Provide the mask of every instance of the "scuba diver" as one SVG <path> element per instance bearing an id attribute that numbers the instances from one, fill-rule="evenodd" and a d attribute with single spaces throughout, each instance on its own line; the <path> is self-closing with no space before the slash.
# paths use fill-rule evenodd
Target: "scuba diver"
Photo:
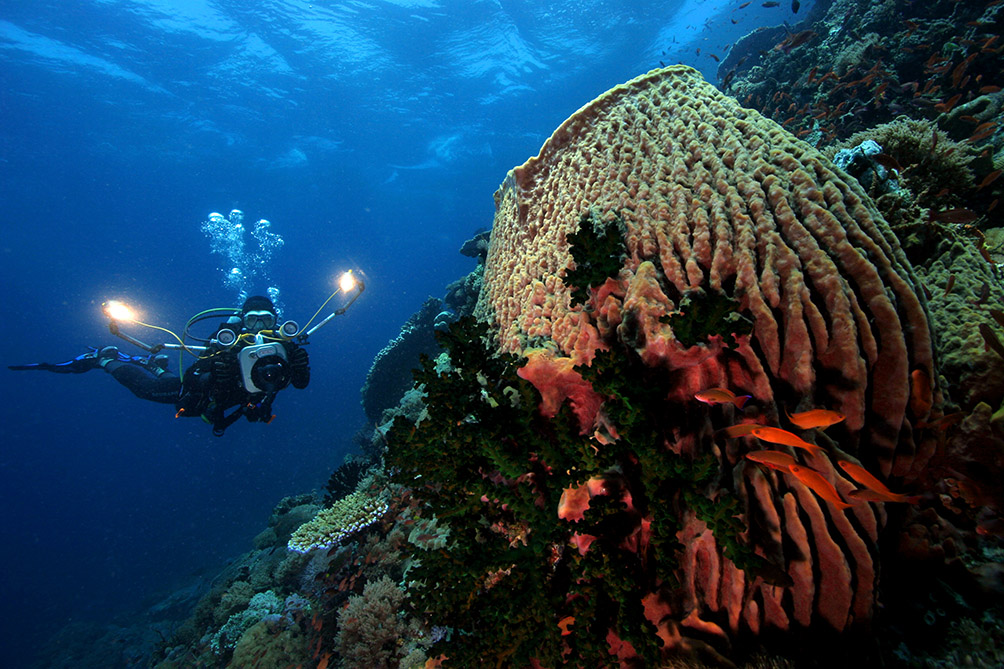
<path id="1" fill-rule="evenodd" d="M 253 296 L 246 300 L 239 311 L 231 309 L 211 309 L 192 318 L 185 331 L 195 322 L 231 314 L 208 339 L 194 338 L 205 346 L 187 346 L 182 339 L 180 349 L 197 353 L 198 359 L 180 376 L 168 371 L 168 356 L 158 351 L 179 345 L 148 346 L 119 331 L 114 316 L 110 324 L 111 332 L 146 349 L 151 355 L 130 357 L 114 346 L 97 348 L 66 362 L 8 366 L 13 370 L 35 370 L 59 373 L 82 373 L 101 368 L 140 399 L 175 405 L 178 417 L 197 416 L 212 425 L 214 435 L 221 436 L 227 428 L 243 416 L 249 421 L 269 423 L 273 419 L 272 404 L 278 392 L 289 385 L 300 390 L 306 388 L 310 380 L 310 369 L 307 351 L 292 339 L 299 329 L 292 320 L 277 327 L 277 312 L 269 297 Z"/>

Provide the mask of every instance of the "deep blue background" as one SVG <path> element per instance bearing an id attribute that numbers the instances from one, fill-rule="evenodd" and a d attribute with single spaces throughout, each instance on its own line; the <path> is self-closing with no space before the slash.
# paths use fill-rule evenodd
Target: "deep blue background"
<path id="1" fill-rule="evenodd" d="M 312 339 L 313 382 L 307 391 L 284 390 L 273 425 L 237 423 L 219 440 L 198 420 L 173 420 L 171 407 L 141 402 L 100 371 L 73 377 L 4 371 L 0 468 L 4 543 L 0 565 L 1 637 L 6 666 L 17 666 L 68 620 L 99 620 L 147 605 L 248 548 L 279 498 L 321 487 L 365 422 L 358 395 L 372 359 L 425 299 L 474 267 L 457 249 L 493 216 L 492 194 L 509 169 L 534 154 L 553 129 L 594 96 L 665 61 L 693 64 L 711 80 L 728 44 L 759 25 L 793 19 L 788 8 L 737 10 L 740 2 L 387 0 L 334 2 L 215 0 L 109 0 L 73 3 L 38 0 L 6 0 L 0 8 L 0 235 L 3 299 L 0 341 L 7 363 L 66 360 L 94 345 L 113 343 L 98 306 L 112 296 L 139 306 L 146 321 L 178 330 L 196 310 L 235 304 L 199 226 L 210 212 L 242 208 L 249 223 L 266 217 L 286 242 L 270 265 L 290 317 L 304 322 L 330 292 L 337 272 L 352 266 L 365 275 L 368 289 L 355 307 Z"/>

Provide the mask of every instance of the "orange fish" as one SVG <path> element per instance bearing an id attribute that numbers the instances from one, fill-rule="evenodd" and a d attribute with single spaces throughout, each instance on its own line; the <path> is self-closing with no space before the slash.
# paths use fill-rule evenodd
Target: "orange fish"
<path id="1" fill-rule="evenodd" d="M 984 341 L 984 350 L 988 352 L 992 350 L 1002 357 L 1004 357 L 1004 344 L 1002 344 L 992 328 L 985 323 L 980 323 L 978 327 L 979 332 Z"/>
<path id="2" fill-rule="evenodd" d="M 956 94 L 943 103 L 939 103 L 934 106 L 935 110 L 936 110 L 942 113 L 948 113 L 962 97 L 962 94 Z"/>
<path id="3" fill-rule="evenodd" d="M 822 429 L 845 420 L 845 416 L 839 412 L 822 409 L 815 409 L 792 414 L 786 412 L 790 421 L 799 428 L 804 429 L 818 428 Z"/>
<path id="4" fill-rule="evenodd" d="M 857 501 L 868 502 L 884 502 L 917 504 L 920 499 L 920 495 L 911 496 L 895 493 L 884 494 L 876 491 L 863 489 L 848 492 L 848 496 Z"/>
<path id="5" fill-rule="evenodd" d="M 823 453 L 823 448 L 805 441 L 796 435 L 786 430 L 774 427 L 760 427 L 752 431 L 753 435 L 764 441 L 803 449 L 813 454 Z"/>
<path id="6" fill-rule="evenodd" d="M 908 496 L 893 492 L 883 483 L 860 465 L 846 460 L 838 460 L 836 464 L 856 482 L 867 490 L 857 490 L 850 492 L 849 496 L 857 500 L 862 501 L 899 502 L 917 503 L 919 496 Z"/>
<path id="7" fill-rule="evenodd" d="M 929 422 L 922 421 L 918 421 L 916 428 L 921 429 L 925 428 L 932 429 L 936 429 L 940 431 L 945 431 L 950 427 L 962 421 L 966 416 L 965 412 L 959 411 L 950 414 L 944 415 L 936 419 Z"/>
<path id="8" fill-rule="evenodd" d="M 728 438 L 734 438 L 751 434 L 755 430 L 766 426 L 764 426 L 758 423 L 743 423 L 723 428 L 720 432 L 725 434 Z"/>
<path id="9" fill-rule="evenodd" d="M 982 181 L 979 185 L 976 190 L 978 191 L 987 186 L 1001 176 L 1003 170 L 999 169 L 988 174 Z"/>
<path id="10" fill-rule="evenodd" d="M 710 405 L 729 403 L 734 404 L 738 409 L 742 409 L 745 404 L 752 396 L 750 395 L 742 395 L 738 396 L 729 390 L 724 388 L 712 388 L 695 394 L 695 398 L 700 401 Z"/>
<path id="11" fill-rule="evenodd" d="M 851 505 L 841 499 L 834 486 L 824 477 L 818 472 L 810 468 L 798 465 L 790 465 L 788 471 L 797 478 L 800 482 L 811 490 L 817 495 L 832 504 L 839 509 L 851 508 Z"/>
<path id="12" fill-rule="evenodd" d="M 926 417 L 929 413 L 933 403 L 932 388 L 930 376 L 924 368 L 919 368 L 911 372 L 911 393 L 909 402 L 910 408 L 914 415 L 920 417 Z"/>
<path id="13" fill-rule="evenodd" d="M 858 484 L 876 492 L 888 495 L 894 494 L 887 486 L 860 465 L 846 460 L 838 460 L 837 465 L 847 473 Z"/>
<path id="14" fill-rule="evenodd" d="M 745 454 L 745 458 L 749 460 L 783 472 L 788 472 L 790 466 L 797 465 L 797 461 L 789 454 L 781 451 L 765 450 L 761 450 Z"/>

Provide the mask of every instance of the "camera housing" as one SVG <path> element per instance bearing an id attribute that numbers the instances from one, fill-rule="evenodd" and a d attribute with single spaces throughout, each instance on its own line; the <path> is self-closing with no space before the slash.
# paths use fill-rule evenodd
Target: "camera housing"
<path id="1" fill-rule="evenodd" d="M 285 347 L 279 342 L 264 343 L 249 345 L 241 350 L 238 355 L 243 386 L 249 393 L 262 393 L 278 391 L 288 385 L 291 379 L 291 372 Z"/>

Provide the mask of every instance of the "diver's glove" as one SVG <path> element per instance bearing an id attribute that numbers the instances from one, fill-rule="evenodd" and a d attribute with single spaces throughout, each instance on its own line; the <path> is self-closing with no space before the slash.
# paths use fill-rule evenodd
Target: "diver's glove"
<path id="1" fill-rule="evenodd" d="M 303 389 L 308 386 L 310 379 L 310 375 L 309 358 L 306 350 L 300 347 L 296 347 L 290 354 L 290 362 L 292 371 L 291 378 L 291 382 L 294 387 L 298 389 Z"/>

